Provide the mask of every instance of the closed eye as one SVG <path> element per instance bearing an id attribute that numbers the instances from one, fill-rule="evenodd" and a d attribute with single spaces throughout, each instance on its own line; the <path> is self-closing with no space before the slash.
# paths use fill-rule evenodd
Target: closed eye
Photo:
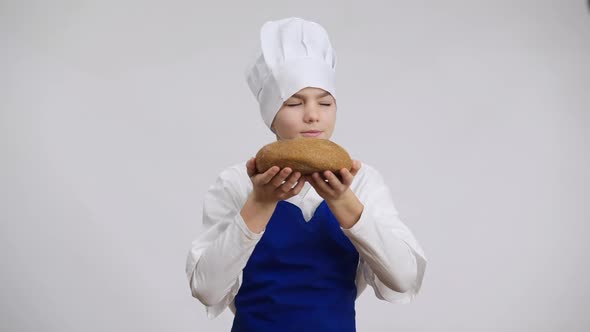
<path id="1" fill-rule="evenodd" d="M 298 103 L 300 104 L 287 104 L 286 106 L 290 107 L 294 107 L 302 105 L 302 103 Z M 320 103 L 321 106 L 331 106 L 331 104 Z"/>

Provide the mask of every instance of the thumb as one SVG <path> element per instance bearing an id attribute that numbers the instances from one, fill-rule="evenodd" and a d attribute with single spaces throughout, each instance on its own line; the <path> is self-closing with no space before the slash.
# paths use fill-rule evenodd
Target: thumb
<path id="1" fill-rule="evenodd" d="M 355 175 L 356 175 L 361 167 L 361 162 L 357 160 L 353 160 L 351 171 L 352 174 Z"/>
<path id="2" fill-rule="evenodd" d="M 246 164 L 248 176 L 251 177 L 255 175 L 256 174 L 255 159 L 254 157 L 253 157 L 249 159 Z"/>

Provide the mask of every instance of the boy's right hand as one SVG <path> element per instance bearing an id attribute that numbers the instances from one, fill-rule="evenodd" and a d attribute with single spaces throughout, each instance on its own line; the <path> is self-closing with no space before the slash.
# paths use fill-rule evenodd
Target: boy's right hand
<path id="1" fill-rule="evenodd" d="M 298 194 L 304 185 L 305 181 L 299 172 L 292 173 L 291 169 L 287 167 L 281 170 L 278 166 L 273 166 L 263 173 L 258 173 L 256 167 L 256 161 L 254 157 L 247 161 L 246 165 L 248 174 L 253 184 L 253 190 L 252 194 L 254 200 L 260 203 L 276 203 L 281 200 L 285 200 Z"/>

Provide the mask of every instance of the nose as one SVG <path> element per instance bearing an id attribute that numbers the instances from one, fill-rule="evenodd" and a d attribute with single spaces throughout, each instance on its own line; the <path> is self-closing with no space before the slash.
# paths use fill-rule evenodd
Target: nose
<path id="1" fill-rule="evenodd" d="M 304 119 L 305 122 L 317 122 L 319 119 L 319 115 L 320 111 L 318 106 L 310 104 L 306 104 L 308 105 L 305 105 Z"/>

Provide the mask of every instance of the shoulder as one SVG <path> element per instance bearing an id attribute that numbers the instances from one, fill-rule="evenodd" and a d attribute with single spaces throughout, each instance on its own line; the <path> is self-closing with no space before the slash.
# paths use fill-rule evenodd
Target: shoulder
<path id="1" fill-rule="evenodd" d="M 361 186 L 366 185 L 383 182 L 383 178 L 380 172 L 374 167 L 368 164 L 361 161 L 361 167 L 358 172 L 353 181 L 352 186 Z"/>
<path id="2" fill-rule="evenodd" d="M 249 180 L 247 173 L 246 166 L 247 161 L 243 161 L 226 167 L 226 168 L 222 169 L 218 176 L 218 180 L 222 180 L 224 181 L 238 183 L 236 182 L 241 182 L 245 180 Z"/>
<path id="3" fill-rule="evenodd" d="M 374 167 L 371 165 L 361 161 L 361 167 L 357 175 L 370 176 L 374 175 L 379 174 L 378 170 Z"/>
<path id="4" fill-rule="evenodd" d="M 376 168 L 363 162 L 350 187 L 351 189 L 363 203 L 366 203 L 377 196 L 389 191 L 387 184 L 382 175 Z"/>
<path id="5" fill-rule="evenodd" d="M 246 170 L 246 160 L 226 167 L 220 171 L 216 178 L 214 183 L 210 186 L 208 192 L 214 195 L 229 195 L 237 199 L 238 202 L 248 195 L 252 188 L 252 184 Z"/>

